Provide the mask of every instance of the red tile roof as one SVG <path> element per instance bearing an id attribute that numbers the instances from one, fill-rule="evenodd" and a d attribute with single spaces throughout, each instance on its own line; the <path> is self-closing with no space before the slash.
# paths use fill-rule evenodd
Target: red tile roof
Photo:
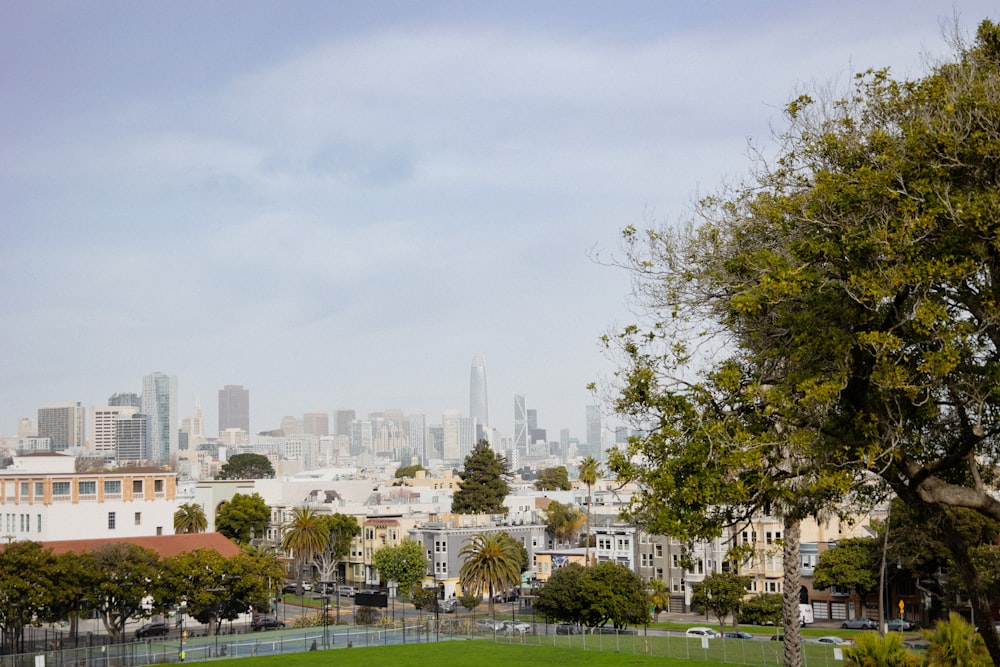
<path id="1" fill-rule="evenodd" d="M 46 541 L 42 543 L 45 548 L 51 548 L 54 554 L 93 551 L 108 543 L 119 542 L 131 543 L 157 551 L 162 558 L 170 557 L 200 549 L 212 549 L 227 558 L 240 554 L 240 547 L 220 533 L 197 533 L 123 538 L 109 538 L 78 540 Z"/>

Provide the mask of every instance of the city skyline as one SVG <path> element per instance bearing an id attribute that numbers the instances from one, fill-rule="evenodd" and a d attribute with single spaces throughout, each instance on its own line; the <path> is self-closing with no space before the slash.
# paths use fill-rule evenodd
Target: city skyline
<path id="1" fill-rule="evenodd" d="M 622 228 L 688 221 L 693 201 L 746 174 L 748 152 L 770 150 L 770 127 L 782 124 L 782 104 L 809 89 L 844 88 L 856 71 L 890 66 L 895 77 L 918 76 L 935 57 L 953 52 L 942 33 L 954 13 L 963 36 L 997 11 L 992 2 L 886 1 L 817 5 L 787 1 L 510 3 L 423 2 L 127 3 L 116 0 L 70 3 L 41 0 L 0 6 L 0 138 L 6 155 L 0 170 L 0 311 L 4 312 L 0 434 L 11 435 L 45 403 L 75 401 L 96 405 L 118 392 L 140 393 L 142 377 L 157 369 L 178 378 L 178 416 L 188 416 L 200 396 L 209 430 L 217 424 L 215 393 L 229 383 L 251 391 L 252 431 L 278 427 L 283 416 L 353 408 L 361 415 L 393 407 L 426 415 L 433 424 L 445 410 L 468 408 L 469 358 L 482 353 L 489 364 L 490 419 L 503 433 L 512 430 L 515 395 L 523 395 L 551 440 L 565 427 L 583 441 L 587 406 L 602 402 L 586 387 L 615 373 L 598 344 L 603 333 L 636 319 L 629 302 L 630 278 L 613 264 Z"/>

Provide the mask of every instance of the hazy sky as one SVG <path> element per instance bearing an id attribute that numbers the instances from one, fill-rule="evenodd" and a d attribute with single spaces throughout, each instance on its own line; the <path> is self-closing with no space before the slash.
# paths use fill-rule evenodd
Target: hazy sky
<path id="1" fill-rule="evenodd" d="M 553 440 L 563 427 L 584 438 L 584 405 L 594 402 L 585 385 L 612 372 L 596 341 L 610 327 L 627 321 L 628 276 L 592 260 L 592 252 L 614 253 L 622 226 L 683 219 L 694 196 L 744 172 L 748 138 L 766 144 L 784 102 L 806 87 L 847 82 L 854 71 L 890 65 L 899 77 L 923 73 L 923 54 L 949 54 L 941 29 L 955 14 L 967 34 L 984 18 L 1000 19 L 995 2 L 862 1 L 440 2 L 88 1 L 0 0 L 0 434 L 14 435 L 17 421 L 48 401 L 103 404 L 113 392 L 141 391 L 141 376 L 158 370 L 179 376 L 181 416 L 188 415 L 200 394 L 209 435 L 216 434 L 217 389 L 228 383 L 250 388 L 252 430 L 277 428 L 283 415 L 354 407 L 360 414 L 390 408 L 426 413 L 437 424 L 444 408 L 467 410 L 472 355 L 486 355 L 492 420 L 503 433 L 512 433 L 512 394 L 523 393 Z"/>

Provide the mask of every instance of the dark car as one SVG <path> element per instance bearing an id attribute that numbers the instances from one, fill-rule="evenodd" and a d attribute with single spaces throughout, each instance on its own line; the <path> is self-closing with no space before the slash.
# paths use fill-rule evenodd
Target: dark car
<path id="1" fill-rule="evenodd" d="M 145 624 L 136 630 L 135 633 L 136 638 L 141 638 L 159 636 L 166 636 L 169 632 L 169 627 L 166 623 L 159 622 L 155 623 L 149 623 Z"/>
<path id="2" fill-rule="evenodd" d="M 268 629 L 284 628 L 285 626 L 284 622 L 268 617 L 258 617 L 253 620 L 251 627 L 253 631 L 270 630 Z"/>

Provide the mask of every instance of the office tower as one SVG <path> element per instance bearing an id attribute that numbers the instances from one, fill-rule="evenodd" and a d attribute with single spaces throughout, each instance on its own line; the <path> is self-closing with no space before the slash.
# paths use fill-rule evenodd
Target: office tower
<path id="1" fill-rule="evenodd" d="M 96 455 L 116 458 L 116 438 L 117 420 L 126 419 L 139 412 L 137 408 L 129 406 L 100 406 L 90 408 L 90 440 L 88 451 Z"/>
<path id="2" fill-rule="evenodd" d="M 47 404 L 38 409 L 37 419 L 38 437 L 48 437 L 50 441 L 50 451 L 61 451 L 74 447 L 85 447 L 85 419 L 86 411 L 81 402 L 67 403 Z"/>
<path id="3" fill-rule="evenodd" d="M 155 372 L 143 378 L 142 405 L 141 411 L 148 417 L 148 439 L 149 445 L 148 460 L 157 464 L 170 464 L 176 456 L 178 449 L 178 415 L 177 404 L 178 386 L 176 377 L 159 372 Z"/>
<path id="4" fill-rule="evenodd" d="M 250 404 L 249 391 L 241 385 L 226 385 L 218 391 L 218 429 L 219 433 L 231 428 L 239 428 L 250 434 Z"/>
<path id="5" fill-rule="evenodd" d="M 527 452 L 528 445 L 527 412 L 525 406 L 525 396 L 520 394 L 514 394 L 514 449 L 518 451 L 523 457 Z"/>
<path id="6" fill-rule="evenodd" d="M 478 427 L 477 420 L 473 417 L 461 417 L 459 424 L 459 457 L 463 460 L 470 454 L 476 442 Z"/>
<path id="7" fill-rule="evenodd" d="M 356 418 L 356 413 L 354 409 L 342 409 L 335 411 L 334 430 L 335 435 L 350 436 L 351 432 L 351 424 Z"/>
<path id="8" fill-rule="evenodd" d="M 407 422 L 408 440 L 412 450 L 420 459 L 422 465 L 427 466 L 430 458 L 436 458 L 428 451 L 427 442 L 428 442 L 425 415 L 420 413 L 417 413 L 408 415 Z"/>
<path id="9" fill-rule="evenodd" d="M 587 444 L 592 456 L 600 461 L 603 459 L 602 436 L 602 427 L 601 410 L 599 405 L 590 405 L 586 407 L 586 422 Z"/>
<path id="10" fill-rule="evenodd" d="M 461 457 L 460 435 L 461 433 L 461 414 L 459 410 L 445 410 L 442 415 L 443 435 L 443 441 L 442 458 L 447 461 L 459 461 Z"/>
<path id="11" fill-rule="evenodd" d="M 469 416 L 476 419 L 481 427 L 486 427 L 490 425 L 489 416 L 486 369 L 483 355 L 475 355 L 472 361 L 470 381 L 470 405 Z"/>
<path id="12" fill-rule="evenodd" d="M 108 406 L 117 407 L 134 407 L 141 410 L 141 400 L 140 396 L 134 393 L 117 393 L 108 398 L 107 404 Z"/>
<path id="13" fill-rule="evenodd" d="M 303 433 L 321 437 L 329 435 L 329 415 L 325 412 L 313 412 L 311 413 L 305 413 L 303 417 Z"/>
<path id="14" fill-rule="evenodd" d="M 37 431 L 35 425 L 29 417 L 21 417 L 18 422 L 17 437 L 22 438 L 37 437 Z"/>
<path id="15" fill-rule="evenodd" d="M 430 425 L 427 430 L 427 449 L 429 459 L 443 459 L 444 439 L 444 429 L 443 425 Z"/>
<path id="16" fill-rule="evenodd" d="M 150 447 L 148 441 L 148 426 L 149 420 L 147 415 L 136 413 L 128 416 L 120 416 L 115 423 L 114 448 L 117 462 L 121 465 L 128 463 L 137 463 L 145 459 Z"/>

